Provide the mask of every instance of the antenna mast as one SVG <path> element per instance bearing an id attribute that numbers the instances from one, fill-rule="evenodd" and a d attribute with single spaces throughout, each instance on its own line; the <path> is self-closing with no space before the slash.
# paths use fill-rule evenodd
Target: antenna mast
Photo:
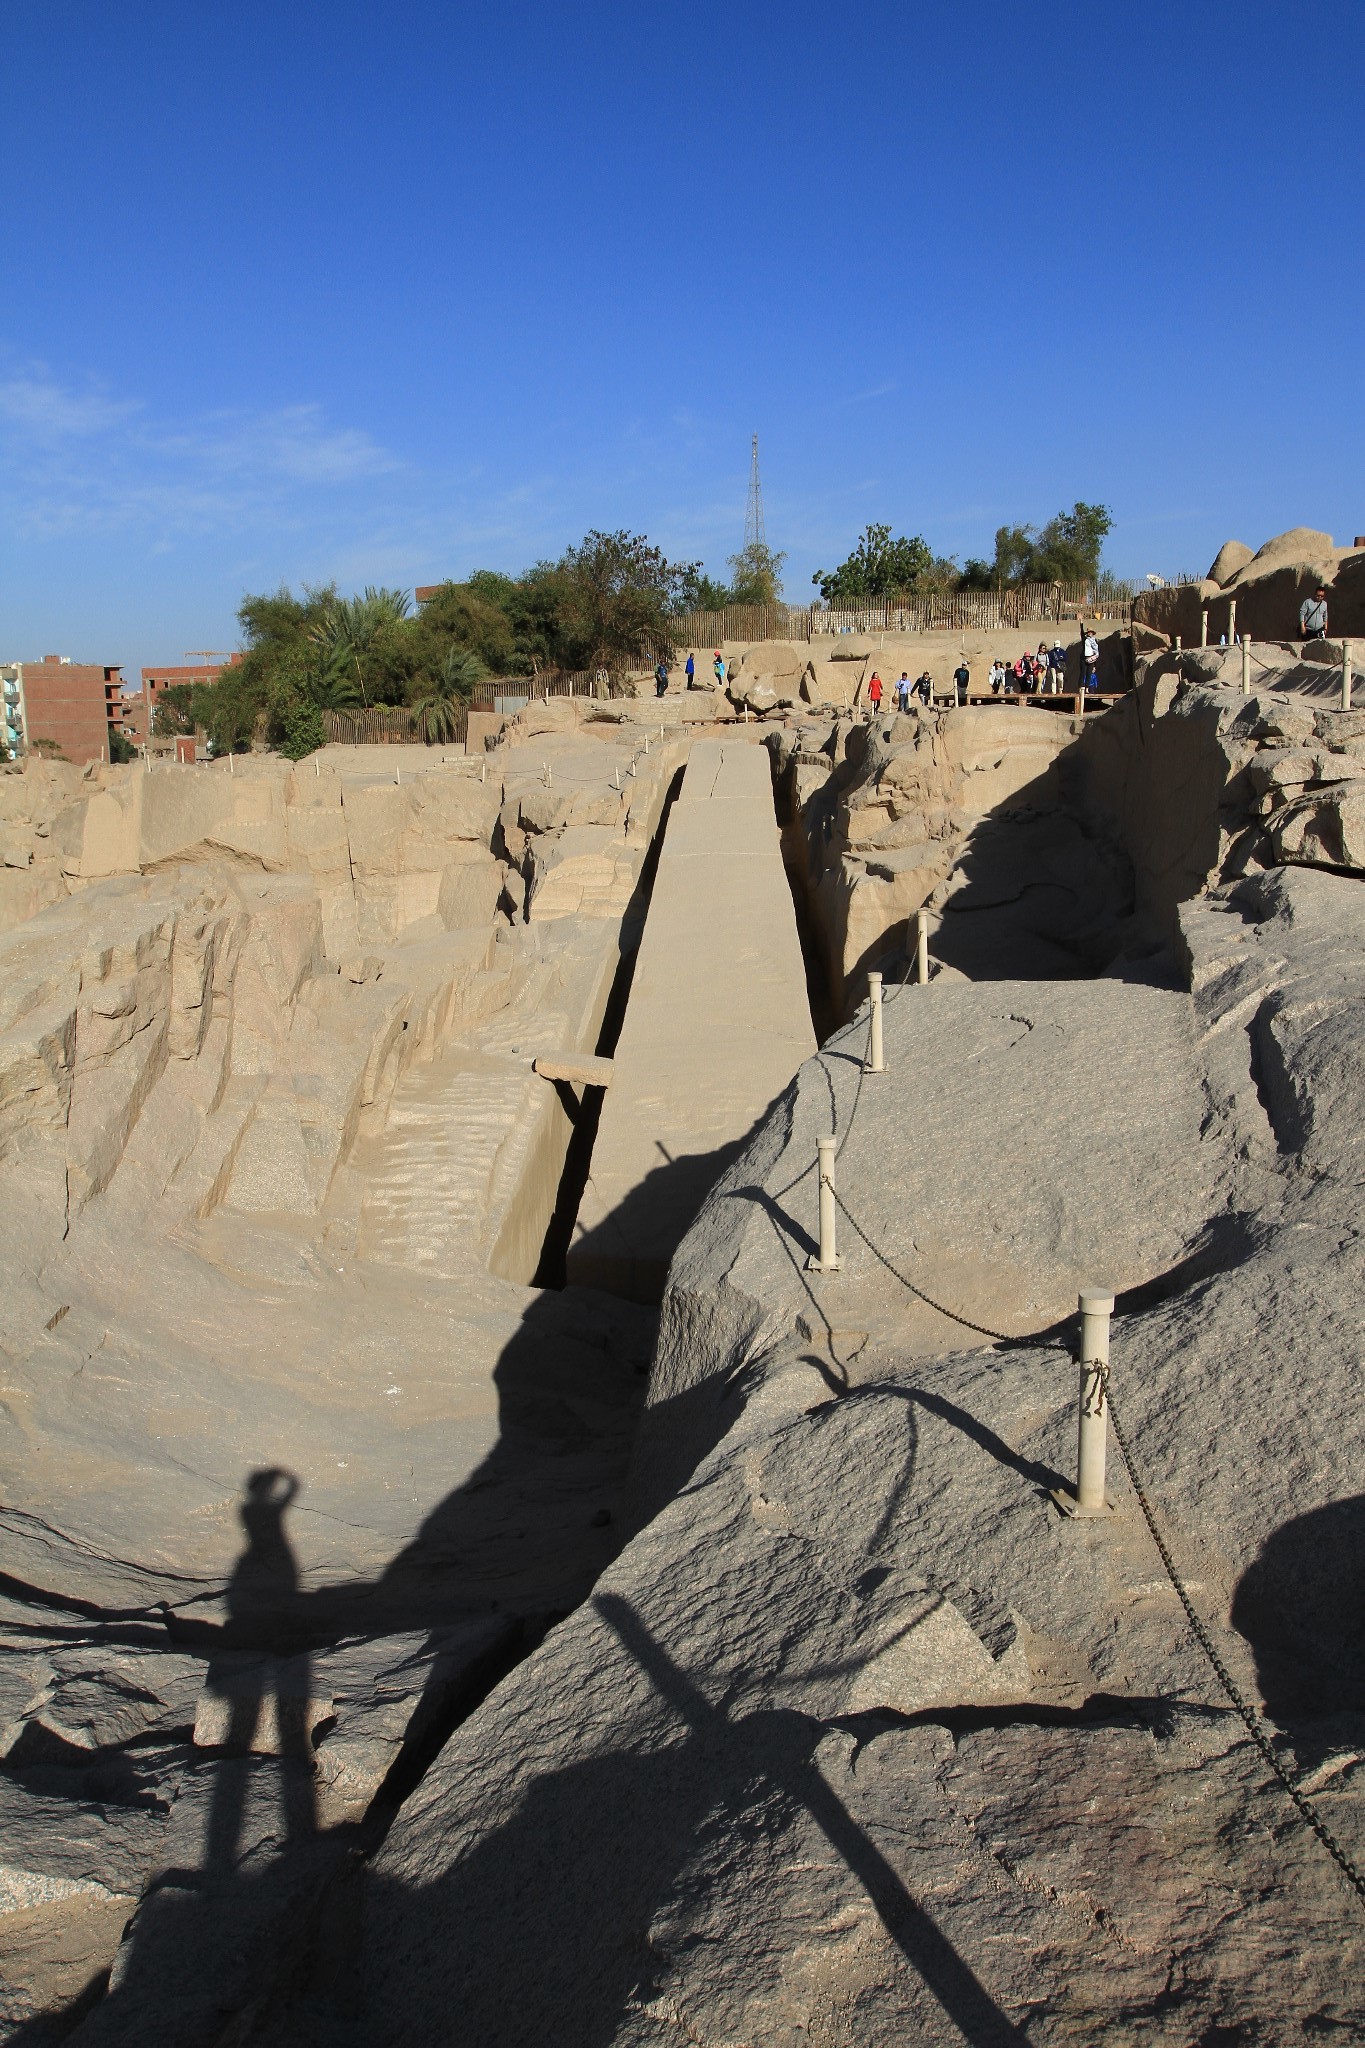
<path id="1" fill-rule="evenodd" d="M 754 546 L 766 549 L 766 541 L 759 465 L 758 436 L 756 431 L 752 437 L 751 469 L 745 523 L 744 545 L 745 551 Z"/>

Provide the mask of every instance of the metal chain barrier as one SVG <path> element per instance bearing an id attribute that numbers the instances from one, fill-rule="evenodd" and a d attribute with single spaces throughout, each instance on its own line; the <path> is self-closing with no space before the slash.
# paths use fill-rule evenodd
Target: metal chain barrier
<path id="1" fill-rule="evenodd" d="M 1220 1655 L 1185 1586 L 1157 1524 L 1151 1502 L 1134 1463 L 1126 1435 L 1113 1404 L 1109 1367 L 1095 1366 L 1103 1388 L 1115 1440 L 1148 1529 L 1195 1638 L 1215 1672 L 1223 1690 L 1260 1755 L 1300 1815 L 1336 1863 L 1361 1900 L 1365 1904 L 1365 1876 L 1335 1838 L 1310 1799 L 1296 1785 L 1272 1745 L 1261 1718 L 1245 1698 Z"/>
<path id="2" fill-rule="evenodd" d="M 1193 1635 L 1258 1753 L 1299 1814 L 1365 1905 L 1365 1875 L 1332 1833 L 1311 1800 L 1300 1790 L 1277 1754 L 1262 1721 L 1233 1678 L 1196 1609 L 1159 1528 L 1148 1493 L 1140 1477 L 1126 1435 L 1113 1404 L 1109 1365 L 1096 1362 L 1095 1367 L 1118 1448 L 1149 1532 Z M 1070 1350 L 1069 1345 L 1013 1335 L 980 1323 L 946 1306 L 917 1285 L 885 1254 L 859 1222 L 833 1184 L 821 1174 L 821 1183 L 860 1241 L 901 1286 L 931 1309 L 962 1327 L 1001 1345 Z M 869 1057 L 865 1054 L 851 1110 L 835 1155 L 842 1153 L 856 1118 Z M 832 1121 L 837 1132 L 837 1105 L 832 1077 L 825 1068 L 830 1095 Z"/>
<path id="3" fill-rule="evenodd" d="M 1066 1348 L 1058 1343 L 1049 1346 L 1037 1339 L 1003 1332 L 981 1324 L 940 1303 L 909 1279 L 881 1250 L 858 1222 L 837 1190 L 827 1182 L 835 1203 L 861 1241 L 902 1286 L 927 1305 L 950 1320 L 995 1342 L 1016 1346 L 1021 1344 L 1038 1345 L 1042 1348 Z"/>

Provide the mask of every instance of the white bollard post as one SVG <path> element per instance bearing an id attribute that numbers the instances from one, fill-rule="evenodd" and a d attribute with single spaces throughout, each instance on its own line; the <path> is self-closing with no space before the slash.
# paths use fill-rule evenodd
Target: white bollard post
<path id="1" fill-rule="evenodd" d="M 1208 647 L 1208 608 L 1201 608 L 1201 638 L 1200 643 L 1201 647 Z"/>
<path id="2" fill-rule="evenodd" d="M 1081 1290 L 1079 1297 L 1081 1325 L 1077 1484 L 1072 1514 L 1086 1519 L 1108 1513 L 1105 1485 L 1108 1421 L 1105 1386 L 1109 1360 L 1110 1321 L 1115 1297 L 1108 1291 L 1092 1287 Z"/>
<path id="3" fill-rule="evenodd" d="M 1249 639 L 1244 635 L 1242 642 L 1242 693 L 1245 697 L 1251 693 L 1251 648 Z"/>
<path id="4" fill-rule="evenodd" d="M 1351 708 L 1352 692 L 1352 643 L 1348 640 L 1343 643 L 1343 651 L 1341 685 L 1341 709 L 1348 712 Z"/>
<path id="5" fill-rule="evenodd" d="M 400 783 L 401 777 L 401 769 L 396 765 L 395 772 L 395 784 L 397 787 Z"/>
<path id="6" fill-rule="evenodd" d="M 318 755 L 315 751 L 314 757 L 315 767 L 315 779 L 320 779 L 320 768 Z"/>
<path id="7" fill-rule="evenodd" d="M 230 776 L 235 773 L 234 764 L 234 755 L 230 750 L 229 755 L 229 768 Z M 149 759 L 149 769 L 150 767 L 150 757 Z"/>
<path id="8" fill-rule="evenodd" d="M 1179 653 L 1181 650 L 1181 636 L 1177 633 L 1173 638 L 1173 651 Z"/>
<path id="9" fill-rule="evenodd" d="M 884 1069 L 882 998 L 882 975 L 878 973 L 869 973 L 870 1023 L 869 1046 L 867 1071 L 880 1074 Z"/>
<path id="10" fill-rule="evenodd" d="M 615 789 L 619 792 L 621 788 L 621 780 L 619 762 L 614 769 L 613 781 Z"/>
<path id="11" fill-rule="evenodd" d="M 836 1208 L 834 1196 L 834 1171 L 837 1146 L 836 1136 L 831 1135 L 817 1139 L 819 1194 L 819 1251 L 817 1259 L 807 1262 L 810 1270 L 828 1272 L 839 1270 L 840 1264 L 836 1246 Z"/>
<path id="12" fill-rule="evenodd" d="M 1236 615 L 1236 598 L 1231 598 L 1229 605 L 1229 612 L 1227 632 L 1228 646 L 1235 645 L 1236 641 L 1235 627 Z"/>
<path id="13" fill-rule="evenodd" d="M 929 976 L 928 939 L 928 911 L 922 906 L 917 912 L 916 923 L 916 981 L 921 985 L 927 984 Z"/>

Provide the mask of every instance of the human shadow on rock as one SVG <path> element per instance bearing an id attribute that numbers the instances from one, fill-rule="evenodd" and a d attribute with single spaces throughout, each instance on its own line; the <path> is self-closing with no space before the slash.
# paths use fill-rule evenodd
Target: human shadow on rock
<path id="1" fill-rule="evenodd" d="M 1291 1737 L 1301 1765 L 1307 1767 L 1342 1745 L 1344 1720 L 1354 1723 L 1347 1738 L 1358 1743 L 1365 1709 L 1365 1494 L 1330 1503 L 1287 1521 L 1272 1533 L 1239 1581 L 1232 1602 L 1231 1621 L 1253 1648 L 1260 1693 L 1272 1722 Z"/>
<path id="2" fill-rule="evenodd" d="M 1021 2034 L 822 1774 L 814 1755 L 825 1727 L 801 1712 L 772 1708 L 732 1719 L 711 1703 L 620 1597 L 602 1594 L 593 1603 L 671 1711 L 675 1734 L 534 1776 L 507 1823 L 452 1860 L 443 1875 L 423 1886 L 376 1878 L 367 1917 L 367 2015 L 376 2042 L 441 2042 L 483 2048 L 610 2048 L 628 2015 L 677 1996 L 667 1979 L 668 1919 L 709 1888 L 708 1869 L 778 1840 L 805 1810 L 853 1877 L 917 1981 L 908 1988 L 913 2003 L 923 1987 L 972 2048 L 1021 2042 Z M 675 1952 L 695 1948 L 684 1932 Z"/>
<path id="3" fill-rule="evenodd" d="M 572 1283 L 609 1289 L 616 1297 L 654 1307 L 662 1300 L 672 1257 L 721 1175 L 743 1151 L 762 1116 L 744 1136 L 708 1151 L 672 1156 L 659 1144 L 660 1161 L 601 1220 L 570 1241 L 565 1268 Z"/>
<path id="4" fill-rule="evenodd" d="M 499 1398 L 500 1437 L 475 1470 L 433 1509 L 387 1567 L 369 1579 L 304 1589 L 287 1524 L 303 1493 L 296 1477 L 274 1466 L 248 1474 L 239 1512 L 246 1540 L 227 1589 L 227 1621 L 189 1624 L 180 1640 L 209 1657 L 199 1747 L 189 1754 L 168 1834 L 166 1865 L 144 1894 L 116 1965 L 112 1989 L 85 2020 L 80 2040 L 102 2044 L 217 2040 L 230 2015 L 252 2010 L 310 1971 L 329 1919 L 328 1897 L 358 1855 L 377 1847 L 398 1803 L 448 1734 L 555 1617 L 580 1602 L 616 1550 L 616 1525 L 600 1513 L 623 1479 L 630 1421 L 639 1399 L 654 1319 L 574 1293 L 537 1300 L 504 1348 L 494 1375 Z M 404 1720 L 408 1733 L 363 1821 L 320 1828 L 315 1815 L 314 1740 L 327 1702 L 311 1699 L 326 1646 L 401 1634 L 426 1637 L 425 1683 L 417 1682 Z M 475 1649 L 464 1653 L 460 1625 L 473 1620 Z"/>

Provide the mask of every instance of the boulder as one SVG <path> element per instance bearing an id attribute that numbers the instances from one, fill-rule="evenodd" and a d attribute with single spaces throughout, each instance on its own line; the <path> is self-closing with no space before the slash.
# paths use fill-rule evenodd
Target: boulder
<path id="1" fill-rule="evenodd" d="M 1208 573 L 1207 579 L 1222 587 L 1229 583 L 1238 572 L 1253 560 L 1253 551 L 1241 541 L 1228 540 L 1221 547 Z"/>
<path id="2" fill-rule="evenodd" d="M 1251 564 L 1259 565 L 1258 573 L 1283 564 L 1307 561 L 1331 563 L 1335 552 L 1333 539 L 1329 533 L 1304 527 L 1295 527 L 1273 537 L 1262 545 L 1251 559 Z"/>

